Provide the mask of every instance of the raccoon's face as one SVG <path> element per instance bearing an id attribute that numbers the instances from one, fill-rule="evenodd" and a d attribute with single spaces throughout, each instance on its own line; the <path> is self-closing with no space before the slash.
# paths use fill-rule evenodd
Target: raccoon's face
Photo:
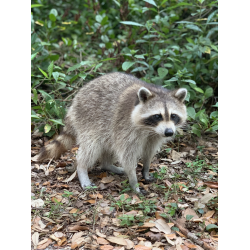
<path id="1" fill-rule="evenodd" d="M 165 90 L 157 91 L 151 91 L 145 87 L 141 87 L 138 91 L 137 95 L 139 100 L 138 104 L 134 108 L 131 117 L 133 124 L 140 127 L 141 129 L 145 129 L 151 131 L 151 133 L 160 135 L 164 137 L 170 137 L 174 135 L 177 128 L 183 126 L 187 118 L 186 107 L 183 103 L 187 94 L 187 90 L 185 88 L 181 88 L 177 90 L 169 91 Z"/>

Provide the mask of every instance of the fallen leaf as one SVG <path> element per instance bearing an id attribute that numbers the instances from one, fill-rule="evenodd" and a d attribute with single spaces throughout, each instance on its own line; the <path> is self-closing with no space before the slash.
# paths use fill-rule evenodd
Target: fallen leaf
<path id="1" fill-rule="evenodd" d="M 99 198 L 100 199 L 104 198 L 102 197 L 104 196 L 99 193 L 96 194 L 89 194 L 89 197 L 93 199 Z"/>
<path id="2" fill-rule="evenodd" d="M 70 231 L 79 231 L 82 230 L 80 231 L 85 230 L 89 230 L 89 227 L 85 226 L 77 225 L 72 225 L 74 226 L 69 226 L 68 229 Z"/>
<path id="3" fill-rule="evenodd" d="M 186 220 L 186 216 L 188 215 L 192 215 L 193 217 L 193 219 L 198 219 L 199 217 L 193 209 L 189 208 L 188 208 L 184 211 L 183 216 Z"/>
<path id="4" fill-rule="evenodd" d="M 91 204 L 96 204 L 96 200 L 88 200 L 85 202 L 87 202 Z"/>
<path id="5" fill-rule="evenodd" d="M 53 197 L 52 196 L 51 200 L 56 203 L 59 202 L 63 201 L 62 200 L 62 196 L 61 195 L 57 195 Z"/>
<path id="6" fill-rule="evenodd" d="M 38 243 L 38 245 L 37 249 L 42 249 L 40 250 L 45 249 L 53 242 L 51 239 L 47 238 L 43 240 L 45 242 L 43 243 Z"/>
<path id="7" fill-rule="evenodd" d="M 109 221 L 109 217 L 107 216 L 105 216 L 105 217 L 101 219 L 101 228 L 105 227 Z"/>
<path id="8" fill-rule="evenodd" d="M 97 239 L 97 243 L 103 245 L 108 245 L 109 243 L 106 239 L 99 237 Z"/>
<path id="9" fill-rule="evenodd" d="M 71 238 L 72 243 L 77 239 L 81 237 L 84 233 L 85 232 L 77 232 L 79 233 L 75 233 L 72 238 L 72 240 Z"/>
<path id="10" fill-rule="evenodd" d="M 114 209 L 115 208 L 112 208 L 108 206 L 105 207 L 105 208 L 101 210 L 102 215 L 103 214 L 107 214 L 108 215 L 112 213 Z"/>
<path id="11" fill-rule="evenodd" d="M 31 202 L 31 206 L 37 208 L 42 208 L 44 205 L 44 201 L 43 200 L 39 198 L 40 199 L 32 200 Z"/>
<path id="12" fill-rule="evenodd" d="M 214 215 L 215 211 L 216 210 L 211 210 L 209 211 L 201 217 L 206 218 L 208 219 L 212 217 Z"/>
<path id="13" fill-rule="evenodd" d="M 197 246 L 186 241 L 183 242 L 187 247 L 192 249 L 193 248 L 197 248 Z"/>
<path id="14" fill-rule="evenodd" d="M 103 183 L 111 183 L 115 178 L 113 176 L 109 176 L 107 177 L 103 177 L 101 181 Z"/>
<path id="15" fill-rule="evenodd" d="M 176 234 L 164 234 L 164 236 L 170 239 L 176 239 Z"/>
<path id="16" fill-rule="evenodd" d="M 214 197 L 214 194 L 208 193 L 209 194 L 205 194 L 200 200 L 200 203 L 204 204 L 208 203 L 208 201 Z"/>
<path id="17" fill-rule="evenodd" d="M 163 213 L 160 211 L 156 211 L 155 214 L 156 219 L 163 219 L 163 217 L 159 215 Z"/>
<path id="18" fill-rule="evenodd" d="M 204 184 L 211 188 L 219 189 L 218 188 L 218 182 L 204 182 Z"/>
<path id="19" fill-rule="evenodd" d="M 36 232 L 32 235 L 32 241 L 34 245 L 34 249 L 36 249 L 38 244 L 39 238 L 39 234 L 40 233 Z"/>
<path id="20" fill-rule="evenodd" d="M 187 246 L 183 245 L 179 246 L 181 247 L 181 250 L 189 250 L 189 248 Z"/>
<path id="21" fill-rule="evenodd" d="M 55 224 L 57 223 L 51 219 L 47 217 L 42 217 L 43 219 Z"/>
<path id="22" fill-rule="evenodd" d="M 127 243 L 126 249 L 130 249 L 134 247 L 134 243 L 130 240 L 129 239 L 125 239 L 125 240 Z"/>
<path id="23" fill-rule="evenodd" d="M 102 172 L 101 174 L 96 177 L 101 179 L 103 179 L 101 178 L 107 177 L 107 172 Z"/>
<path id="24" fill-rule="evenodd" d="M 171 155 L 172 159 L 175 161 L 179 161 L 182 155 L 176 151 L 174 150 L 172 150 Z"/>
<path id="25" fill-rule="evenodd" d="M 161 240 L 163 237 L 161 233 L 157 233 L 157 234 L 151 232 L 147 232 L 145 235 L 149 237 L 152 241 L 161 241 Z"/>
<path id="26" fill-rule="evenodd" d="M 102 250 L 112 250 L 115 248 L 113 246 L 109 245 L 104 245 L 99 248 Z"/>
<path id="27" fill-rule="evenodd" d="M 73 213 L 72 214 L 77 212 L 79 210 L 76 208 L 74 208 L 70 210 L 69 213 Z"/>
<path id="28" fill-rule="evenodd" d="M 178 231 L 175 232 L 182 237 L 186 238 L 186 236 L 180 232 Z"/>
<path id="29" fill-rule="evenodd" d="M 149 228 L 154 227 L 157 225 L 154 223 L 147 222 L 145 223 L 141 226 L 138 228 Z"/>
<path id="30" fill-rule="evenodd" d="M 71 248 L 72 249 L 74 249 L 83 245 L 85 241 L 85 239 L 81 237 L 79 238 L 77 238 L 73 243 L 72 241 Z"/>
<path id="31" fill-rule="evenodd" d="M 77 171 L 75 171 L 70 177 L 62 181 L 63 182 L 69 182 L 75 178 Z"/>
<path id="32" fill-rule="evenodd" d="M 126 243 L 125 239 L 117 237 L 116 237 L 111 236 L 107 237 L 107 240 L 113 243 L 115 243 L 119 245 L 122 245 L 127 246 L 127 241 Z"/>
<path id="33" fill-rule="evenodd" d="M 165 220 L 161 219 L 159 219 L 155 221 L 155 227 L 166 234 L 170 234 L 171 233 L 171 229 L 167 223 L 166 224 Z"/>
<path id="34" fill-rule="evenodd" d="M 138 245 L 134 246 L 134 249 L 137 250 L 151 250 L 151 247 L 144 246 L 140 245 Z"/>
<path id="35" fill-rule="evenodd" d="M 61 238 L 65 236 L 65 234 L 61 232 L 55 232 L 54 234 L 57 238 Z"/>
<path id="36" fill-rule="evenodd" d="M 106 235 L 105 235 L 98 231 L 100 230 L 96 229 L 96 233 L 99 237 L 106 238 Z"/>

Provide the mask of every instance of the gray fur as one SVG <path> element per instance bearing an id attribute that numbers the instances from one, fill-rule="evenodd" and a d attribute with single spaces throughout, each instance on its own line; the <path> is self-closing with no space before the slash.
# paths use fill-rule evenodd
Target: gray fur
<path id="1" fill-rule="evenodd" d="M 177 93 L 176 90 L 172 91 L 146 83 L 132 76 L 117 72 L 108 74 L 95 79 L 80 89 L 66 115 L 65 122 L 64 133 L 75 138 L 79 148 L 77 155 L 77 170 L 82 189 L 92 184 L 88 176 L 88 168 L 92 167 L 99 160 L 103 169 L 112 171 L 119 174 L 125 172 L 128 176 L 130 185 L 135 191 L 140 192 L 138 185 L 136 174 L 136 167 L 139 158 L 142 157 L 144 166 L 143 175 L 146 181 L 150 181 L 149 170 L 151 160 L 159 147 L 166 141 L 172 139 L 164 137 L 164 130 L 170 125 L 176 132 L 176 127 L 180 127 L 185 123 L 186 117 L 186 108 L 183 102 L 185 98 L 183 90 Z M 163 121 L 153 127 L 142 122 L 148 112 L 157 114 L 162 111 Z M 180 124 L 174 125 L 170 118 L 170 115 L 177 112 L 181 117 Z M 118 160 L 124 169 L 111 165 Z M 63 134 L 59 136 L 61 142 Z M 38 155 L 36 159 L 41 160 Z"/>

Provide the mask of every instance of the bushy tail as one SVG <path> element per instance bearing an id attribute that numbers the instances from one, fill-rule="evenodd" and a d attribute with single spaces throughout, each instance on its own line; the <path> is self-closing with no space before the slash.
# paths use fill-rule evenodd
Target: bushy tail
<path id="1" fill-rule="evenodd" d="M 49 144 L 45 146 L 42 148 L 41 149 L 38 155 L 34 156 L 32 159 L 32 161 L 42 161 L 48 159 L 56 159 L 58 158 L 65 152 L 69 149 L 71 149 L 72 145 L 75 141 L 75 137 L 72 132 L 71 134 L 69 131 L 70 131 L 67 127 L 64 127 L 63 132 L 54 140 Z"/>

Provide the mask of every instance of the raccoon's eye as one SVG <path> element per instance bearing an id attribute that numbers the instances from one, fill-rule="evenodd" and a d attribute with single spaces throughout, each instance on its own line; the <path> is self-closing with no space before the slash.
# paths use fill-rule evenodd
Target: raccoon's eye
<path id="1" fill-rule="evenodd" d="M 157 114 L 152 116 L 154 117 L 154 118 L 158 120 L 162 119 L 162 115 L 161 114 Z"/>
<path id="2" fill-rule="evenodd" d="M 179 116 L 175 114 L 171 114 L 171 120 L 174 121 L 175 124 L 178 124 L 180 121 L 180 117 Z"/>
<path id="3" fill-rule="evenodd" d="M 175 119 L 177 115 L 175 114 L 171 114 L 171 118 L 174 119 Z"/>

